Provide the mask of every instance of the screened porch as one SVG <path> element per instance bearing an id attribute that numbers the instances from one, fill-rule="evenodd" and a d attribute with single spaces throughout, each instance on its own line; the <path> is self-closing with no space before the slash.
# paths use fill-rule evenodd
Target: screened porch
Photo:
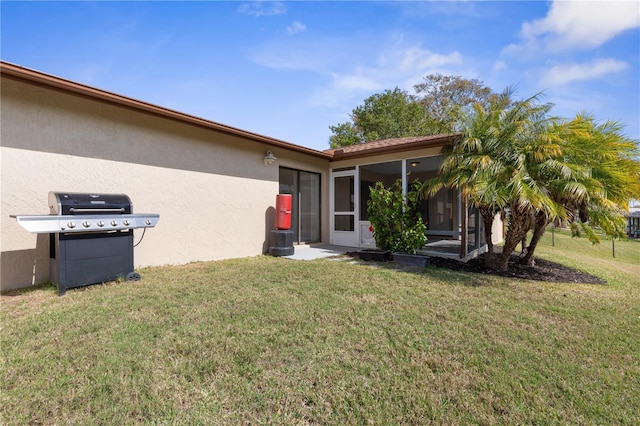
<path id="1" fill-rule="evenodd" d="M 401 179 L 403 192 L 412 190 L 414 181 L 423 182 L 437 175 L 443 157 L 439 155 L 430 157 L 408 158 L 400 160 L 363 164 L 351 168 L 332 171 L 332 194 L 333 216 L 332 236 L 338 234 L 339 238 L 333 238 L 334 243 L 347 242 L 359 247 L 375 248 L 375 240 L 372 233 L 367 208 L 370 188 L 377 182 L 382 182 L 386 186 L 391 186 L 396 180 Z M 456 190 L 443 189 L 432 197 L 422 200 L 420 206 L 420 212 L 427 227 L 427 242 L 420 253 L 431 256 L 452 258 L 466 260 L 483 253 L 486 249 L 484 238 L 483 224 L 477 210 L 468 208 L 465 202 Z M 334 208 L 341 205 L 339 211 Z M 348 236 L 352 232 L 352 239 Z"/>

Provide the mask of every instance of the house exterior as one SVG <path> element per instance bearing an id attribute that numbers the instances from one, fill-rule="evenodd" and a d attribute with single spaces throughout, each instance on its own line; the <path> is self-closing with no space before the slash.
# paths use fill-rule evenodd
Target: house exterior
<path id="1" fill-rule="evenodd" d="M 628 237 L 633 238 L 640 238 L 640 201 L 636 200 L 632 200 L 629 204 L 629 212 L 625 216 L 627 221 L 625 230 Z"/>
<path id="2" fill-rule="evenodd" d="M 30 234 L 9 216 L 19 214 L 48 214 L 47 195 L 50 191 L 124 193 L 131 197 L 135 213 L 160 213 L 160 221 L 135 249 L 135 266 L 154 266 L 260 255 L 268 251 L 269 235 L 274 226 L 276 193 L 293 193 L 292 228 L 296 244 L 322 243 L 348 246 L 371 247 L 374 243 L 367 224 L 366 199 L 369 184 L 377 180 L 389 181 L 401 177 L 406 188 L 413 177 L 425 178 L 436 173 L 443 147 L 455 141 L 456 135 L 447 135 L 379 141 L 339 150 L 318 151 L 139 101 L 1 61 L 0 146 L 1 178 L 0 231 L 0 291 L 31 286 L 49 280 L 49 242 L 47 234 Z M 425 203 L 424 209 L 430 225 L 430 239 L 457 242 L 456 258 L 479 252 L 482 246 L 479 216 L 468 209 L 458 195 L 448 191 Z M 264 160 L 269 151 L 276 159 L 270 164 Z"/>

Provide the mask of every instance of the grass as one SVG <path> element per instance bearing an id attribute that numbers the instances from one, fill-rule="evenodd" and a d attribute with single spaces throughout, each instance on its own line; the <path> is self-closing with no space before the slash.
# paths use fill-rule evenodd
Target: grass
<path id="1" fill-rule="evenodd" d="M 6 424 L 428 424 L 637 424 L 640 418 L 640 242 L 616 241 L 616 259 L 611 258 L 611 245 L 590 246 L 588 242 L 556 233 L 553 248 L 548 234 L 538 249 L 541 256 L 580 268 L 608 280 L 609 285 L 555 284 L 482 276 L 430 268 L 418 273 L 330 260 L 300 262 L 266 256 L 141 270 L 142 281 L 109 284 L 70 291 L 60 299 L 52 285 L 2 297 L 0 423 Z"/>

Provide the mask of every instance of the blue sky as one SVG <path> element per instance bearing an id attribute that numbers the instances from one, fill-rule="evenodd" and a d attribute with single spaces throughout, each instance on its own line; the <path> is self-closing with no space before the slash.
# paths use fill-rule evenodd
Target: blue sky
<path id="1" fill-rule="evenodd" d="M 569 118 L 581 111 L 590 111 L 599 121 L 612 120 L 624 123 L 626 136 L 640 140 L 640 4 L 636 1 L 523 1 L 321 2 L 307 1 L 281 2 L 205 1 L 183 2 L 23 2 L 1 1 L 1 60 L 235 127 L 319 150 L 328 149 L 329 126 L 349 120 L 349 113 L 368 96 L 398 87 L 414 94 L 413 87 L 429 74 L 438 73 L 478 79 L 498 92 L 511 85 L 517 85 L 517 97 L 525 98 L 543 90 L 546 101 L 555 104 L 552 114 Z"/>

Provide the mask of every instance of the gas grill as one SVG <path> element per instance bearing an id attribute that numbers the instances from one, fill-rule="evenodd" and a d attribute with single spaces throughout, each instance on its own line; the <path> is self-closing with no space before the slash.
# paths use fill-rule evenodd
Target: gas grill
<path id="1" fill-rule="evenodd" d="M 50 215 L 12 215 L 22 227 L 33 233 L 48 233 L 50 237 L 50 273 L 52 282 L 58 285 L 59 294 L 63 295 L 67 289 L 110 281 L 117 279 L 137 280 L 141 277 L 134 271 L 133 258 L 133 229 L 154 227 L 159 219 L 159 214 L 133 214 L 131 200 L 126 194 L 106 194 L 49 192 Z"/>

